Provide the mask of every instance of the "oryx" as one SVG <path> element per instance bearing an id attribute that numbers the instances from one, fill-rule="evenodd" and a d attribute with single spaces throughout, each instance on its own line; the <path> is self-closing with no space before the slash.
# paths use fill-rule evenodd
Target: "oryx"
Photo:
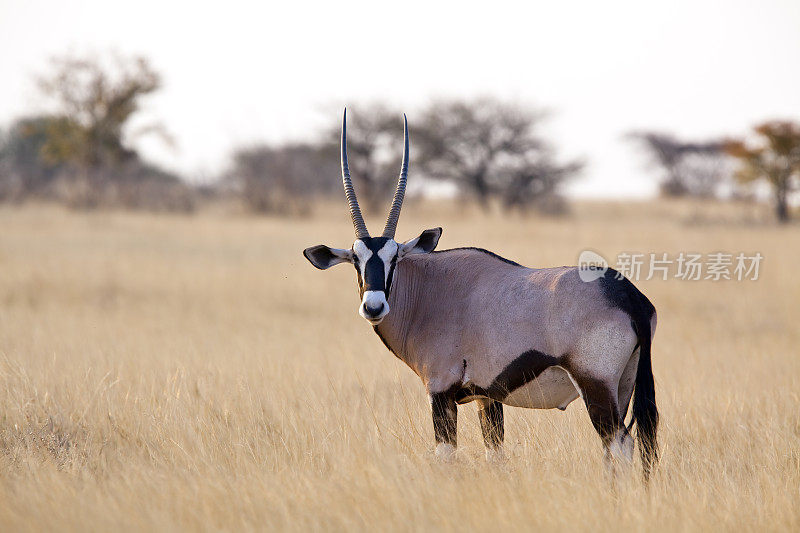
<path id="1" fill-rule="evenodd" d="M 404 150 L 401 171 L 386 225 L 380 238 L 369 236 L 349 174 L 346 145 L 346 109 L 342 123 L 341 158 L 343 184 L 357 238 L 350 249 L 334 249 L 324 245 L 309 247 L 302 253 L 316 267 L 324 270 L 343 261 L 355 265 L 361 299 L 359 312 L 372 326 L 386 347 L 420 376 L 430 397 L 437 455 L 449 455 L 456 447 L 457 405 L 477 400 L 481 427 L 488 456 L 501 455 L 504 435 L 503 405 L 543 409 L 564 408 L 579 396 L 584 400 L 592 422 L 604 445 L 606 462 L 613 468 L 618 460 L 630 463 L 634 446 L 629 431 L 635 421 L 646 478 L 657 457 L 657 411 L 651 363 L 651 342 L 656 325 L 655 307 L 631 282 L 610 269 L 590 282 L 582 281 L 578 267 L 528 268 L 481 248 L 459 248 L 434 252 L 442 232 L 441 228 L 429 229 L 401 244 L 393 239 L 405 192 L 409 160 L 408 125 L 404 115 Z M 624 421 L 632 395 L 634 408 L 629 426 Z"/>

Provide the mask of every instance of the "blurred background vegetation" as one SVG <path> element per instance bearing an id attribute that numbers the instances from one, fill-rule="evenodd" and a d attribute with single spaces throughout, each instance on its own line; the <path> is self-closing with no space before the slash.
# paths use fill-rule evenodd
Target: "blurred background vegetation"
<path id="1" fill-rule="evenodd" d="M 519 529 L 523 523 L 544 531 L 800 531 L 800 308 L 798 199 L 800 128 L 800 4 L 795 0 L 707 2 L 410 2 L 399 5 L 370 2 L 136 2 L 28 0 L 0 6 L 0 531 L 254 531 Z M 564 412 L 507 409 L 508 464 L 485 468 L 478 418 L 470 406 L 459 418 L 459 459 L 445 466 L 433 460 L 429 402 L 421 383 L 357 316 L 358 293 L 351 268 L 317 274 L 299 251 L 318 242 L 344 247 L 353 234 L 340 181 L 339 140 L 343 105 L 347 105 L 351 173 L 370 227 L 381 227 L 400 168 L 403 112 L 408 115 L 412 143 L 409 187 L 398 235 L 410 238 L 426 227 L 445 227 L 441 247 L 482 246 L 529 266 L 573 265 L 583 249 L 609 258 L 644 256 L 638 285 L 659 310 L 654 367 L 662 421 L 662 464 L 648 490 L 638 484 L 608 491 L 599 442 L 580 401 Z M 764 258 L 758 281 L 679 278 L 684 254 L 707 257 L 740 254 Z M 677 257 L 666 281 L 651 267 Z"/>
<path id="2" fill-rule="evenodd" d="M 135 116 L 162 85 L 162 78 L 146 58 L 110 55 L 68 55 L 55 58 L 33 82 L 48 104 L 40 113 L 19 118 L 4 128 L 0 140 L 0 201 L 14 203 L 33 200 L 58 202 L 75 209 L 122 208 L 191 212 L 204 202 L 220 199 L 233 200 L 252 212 L 294 216 L 308 215 L 320 199 L 341 194 L 338 178 L 339 113 L 331 113 L 329 126 L 309 133 L 305 142 L 252 144 L 237 148 L 230 155 L 228 168 L 200 184 L 149 162 L 132 146 L 139 137 L 152 135 L 168 146 L 174 141 L 160 122 L 133 127 Z M 456 196 L 488 210 L 499 205 L 505 213 L 535 211 L 551 214 L 563 213 L 569 208 L 563 193 L 564 183 L 579 176 L 585 161 L 565 159 L 545 132 L 547 113 L 540 109 L 494 98 L 435 100 L 416 112 L 411 127 L 414 182 L 411 194 Z M 691 197 L 717 201 L 771 202 L 780 223 L 791 220 L 792 195 L 800 185 L 800 124 L 789 121 L 765 121 L 748 132 L 734 132 L 726 139 L 683 139 L 664 131 L 632 131 L 620 142 L 631 141 L 646 157 L 663 197 Z M 351 171 L 365 208 L 378 211 L 388 197 L 398 170 L 402 134 L 401 111 L 381 101 L 352 108 L 348 140 Z"/>

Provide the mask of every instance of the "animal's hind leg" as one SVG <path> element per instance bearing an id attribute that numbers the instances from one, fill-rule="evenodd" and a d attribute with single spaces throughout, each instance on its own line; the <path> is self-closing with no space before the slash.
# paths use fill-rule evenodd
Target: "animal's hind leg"
<path id="1" fill-rule="evenodd" d="M 504 426 L 503 405 L 499 402 L 489 399 L 477 399 L 478 409 L 478 414 L 484 442 L 486 449 L 486 458 L 490 461 L 502 461 L 504 458 L 503 446 L 504 434 Z"/>
<path id="2" fill-rule="evenodd" d="M 626 417 L 635 385 L 635 380 L 637 371 L 640 349 L 637 347 L 632 354 L 620 378 L 618 388 L 618 394 L 617 396 L 620 414 L 623 421 Z"/>
<path id="3" fill-rule="evenodd" d="M 607 466 L 613 473 L 617 464 L 621 463 L 628 465 L 632 462 L 633 446 L 633 440 L 624 425 L 623 417 L 618 400 L 618 383 L 608 383 L 603 380 L 579 375 L 573 377 L 580 389 L 591 420 L 594 427 L 601 439 L 605 450 L 605 462 Z"/>

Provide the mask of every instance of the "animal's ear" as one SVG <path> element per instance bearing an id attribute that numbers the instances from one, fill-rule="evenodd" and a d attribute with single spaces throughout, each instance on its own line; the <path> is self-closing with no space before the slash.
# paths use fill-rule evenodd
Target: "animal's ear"
<path id="1" fill-rule="evenodd" d="M 400 245 L 398 255 L 398 259 L 410 254 L 429 253 L 435 249 L 442 234 L 442 227 L 437 227 L 439 228 L 428 229 L 422 232 L 420 236 L 410 240 Z"/>
<path id="2" fill-rule="evenodd" d="M 310 263 L 317 268 L 323 270 L 340 263 L 345 262 L 353 263 L 353 254 L 352 250 L 336 249 L 323 245 L 318 245 L 304 249 L 303 254 Z"/>

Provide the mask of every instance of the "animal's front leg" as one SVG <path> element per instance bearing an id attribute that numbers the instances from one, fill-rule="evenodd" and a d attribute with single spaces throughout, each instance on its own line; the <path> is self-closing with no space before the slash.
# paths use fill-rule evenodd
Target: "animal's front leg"
<path id="1" fill-rule="evenodd" d="M 431 393 L 430 396 L 432 411 L 432 417 L 436 442 L 436 454 L 439 458 L 448 459 L 452 456 L 456 449 L 457 443 L 457 406 L 454 393 L 450 391 Z"/>

